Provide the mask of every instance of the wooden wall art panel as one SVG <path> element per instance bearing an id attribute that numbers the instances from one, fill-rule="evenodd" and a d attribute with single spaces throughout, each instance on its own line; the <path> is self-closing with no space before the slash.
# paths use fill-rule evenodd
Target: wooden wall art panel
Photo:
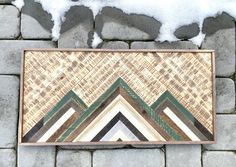
<path id="1" fill-rule="evenodd" d="M 59 50 L 34 50 L 25 50 L 22 61 L 20 121 L 19 132 L 19 142 L 23 145 L 78 145 L 147 144 L 207 144 L 215 142 L 215 84 L 214 51 L 154 50 Z"/>

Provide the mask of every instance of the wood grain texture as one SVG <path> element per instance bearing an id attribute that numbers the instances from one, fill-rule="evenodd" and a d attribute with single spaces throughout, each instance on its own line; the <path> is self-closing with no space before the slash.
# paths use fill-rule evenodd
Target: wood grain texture
<path id="1" fill-rule="evenodd" d="M 153 104 L 157 98 L 161 96 L 168 89 L 176 98 L 180 102 L 188 109 L 191 113 L 211 134 L 215 135 L 214 130 L 215 126 L 214 107 L 215 94 L 214 85 L 214 53 L 209 51 L 159 50 L 125 50 L 121 51 L 107 50 L 26 50 L 24 53 L 22 76 L 21 100 L 20 129 L 20 142 L 23 135 L 27 134 L 34 125 L 46 115 L 60 100 L 68 91 L 73 90 L 84 102 L 88 106 L 94 103 L 111 84 L 115 82 L 118 77 L 122 77 L 127 84 L 149 105 Z M 52 138 L 48 142 L 53 142 Z"/>

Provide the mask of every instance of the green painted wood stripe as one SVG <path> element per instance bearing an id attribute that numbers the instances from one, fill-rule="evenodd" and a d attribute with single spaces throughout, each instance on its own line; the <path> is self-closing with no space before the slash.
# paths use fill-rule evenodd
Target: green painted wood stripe
<path id="1" fill-rule="evenodd" d="M 101 96 L 86 110 L 84 112 L 79 119 L 72 124 L 68 129 L 57 141 L 60 142 L 64 141 L 74 130 L 75 129 L 89 116 L 114 92 L 120 85 L 141 107 L 148 112 L 149 116 L 156 122 L 171 136 L 176 140 L 181 140 L 180 136 L 175 133 L 168 125 L 168 124 L 163 121 L 139 96 L 120 78 L 118 78 L 114 84 Z"/>
<path id="2" fill-rule="evenodd" d="M 174 105 L 187 117 L 190 121 L 194 123 L 195 122 L 195 118 L 194 117 L 181 103 L 179 103 L 177 99 L 168 91 L 168 90 L 164 92 L 151 106 L 151 107 L 154 111 L 159 105 L 161 105 L 162 102 L 166 100 L 164 99 L 169 99 L 173 104 Z"/>
<path id="3" fill-rule="evenodd" d="M 148 106 L 137 94 L 129 87 L 127 83 L 125 83 L 122 79 L 121 81 L 121 85 L 134 100 L 146 111 L 147 111 L 147 112 L 152 119 L 161 126 L 164 131 L 166 132 L 172 137 L 176 140 L 181 140 L 181 138 L 172 128 L 153 111 L 151 107 Z"/>
<path id="4" fill-rule="evenodd" d="M 71 99 L 73 99 L 80 104 L 83 109 L 85 110 L 87 107 L 85 103 L 79 98 L 80 97 L 76 95 L 73 90 L 70 90 L 55 106 L 53 108 L 44 118 L 44 124 L 46 124 L 53 116 L 59 109 Z"/>
<path id="5" fill-rule="evenodd" d="M 63 134 L 58 138 L 57 142 L 61 142 L 65 140 L 74 130 L 75 129 L 88 117 L 108 98 L 116 89 L 117 88 L 119 87 L 120 79 L 118 79 L 110 88 L 95 101 L 90 107 L 85 110 L 79 119 L 78 119 L 69 127 L 67 131 L 63 132 L 65 133 Z"/>

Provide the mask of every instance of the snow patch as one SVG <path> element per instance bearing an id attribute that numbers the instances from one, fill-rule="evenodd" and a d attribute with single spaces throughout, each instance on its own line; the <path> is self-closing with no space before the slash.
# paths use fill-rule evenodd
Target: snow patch
<path id="1" fill-rule="evenodd" d="M 198 35 L 190 39 L 189 40 L 193 42 L 195 45 L 200 46 L 201 46 L 202 43 L 205 38 L 206 34 L 203 34 L 201 31 Z"/>
<path id="2" fill-rule="evenodd" d="M 79 0 L 75 2 L 70 0 L 34 0 L 37 2 L 41 3 L 44 10 L 51 14 L 54 25 L 52 32 L 53 39 L 56 40 L 59 38 L 61 25 L 65 19 L 64 17 L 66 12 L 73 6 L 80 6 L 82 5 L 89 8 L 93 11 L 94 17 L 101 11 L 103 7 L 113 7 L 121 9 L 124 12 L 128 14 L 143 14 L 154 18 L 162 23 L 159 36 L 157 37 L 156 41 L 176 41 L 178 40 L 174 35 L 175 30 L 181 26 L 190 24 L 195 23 L 199 24 L 200 29 L 202 29 L 203 22 L 205 18 L 210 17 L 215 17 L 223 12 L 227 13 L 236 19 L 236 0 L 180 0 L 149 0 L 148 2 L 145 0 Z M 200 46 L 205 35 L 200 32 L 199 35 L 189 40 Z M 20 5 L 21 0 L 16 0 Z"/>
<path id="3" fill-rule="evenodd" d="M 62 24 L 65 20 L 65 14 L 72 6 L 76 5 L 76 3 L 69 0 L 35 0 L 35 2 L 41 3 L 42 6 L 44 10 L 48 12 L 52 16 L 52 20 L 54 23 L 54 25 L 52 29 L 52 36 L 54 41 L 58 40 L 60 35 L 61 26 Z"/>
<path id="4" fill-rule="evenodd" d="M 24 0 L 16 0 L 11 3 L 16 6 L 20 11 L 24 5 Z"/>
<path id="5" fill-rule="evenodd" d="M 92 43 L 92 48 L 97 48 L 98 45 L 103 42 L 103 41 L 95 31 L 94 33 Z"/>

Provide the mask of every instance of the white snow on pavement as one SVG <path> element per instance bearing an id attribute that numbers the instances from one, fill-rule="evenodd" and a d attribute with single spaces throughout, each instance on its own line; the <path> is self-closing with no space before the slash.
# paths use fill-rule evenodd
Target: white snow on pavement
<path id="1" fill-rule="evenodd" d="M 24 0 L 16 0 L 11 3 L 16 6 L 20 11 L 24 5 Z"/>
<path id="2" fill-rule="evenodd" d="M 186 25 L 193 23 L 198 23 L 201 31 L 202 28 L 203 22 L 205 18 L 210 17 L 215 17 L 223 12 L 227 13 L 236 19 L 236 0 L 174 0 L 109 0 L 79 0 L 75 2 L 68 0 L 35 0 L 35 2 L 41 3 L 44 10 L 51 14 L 54 25 L 52 29 L 52 35 L 54 40 L 58 40 L 60 33 L 61 26 L 65 19 L 64 17 L 66 12 L 73 6 L 79 6 L 83 5 L 89 8 L 93 11 L 94 17 L 101 11 L 103 7 L 113 7 L 121 9 L 124 12 L 128 14 L 143 14 L 154 18 L 162 23 L 162 25 L 160 29 L 160 33 L 155 41 L 168 41 L 170 42 L 179 40 L 174 36 L 175 30 L 181 26 Z M 198 45 L 200 45 L 204 39 L 205 35 L 200 31 L 199 35 L 189 40 Z M 24 0 L 17 0 L 12 3 L 19 4 L 23 4 L 19 2 Z"/>
<path id="3" fill-rule="evenodd" d="M 98 35 L 95 31 L 94 33 L 92 43 L 92 48 L 97 48 L 98 45 L 104 41 L 98 36 Z"/>

